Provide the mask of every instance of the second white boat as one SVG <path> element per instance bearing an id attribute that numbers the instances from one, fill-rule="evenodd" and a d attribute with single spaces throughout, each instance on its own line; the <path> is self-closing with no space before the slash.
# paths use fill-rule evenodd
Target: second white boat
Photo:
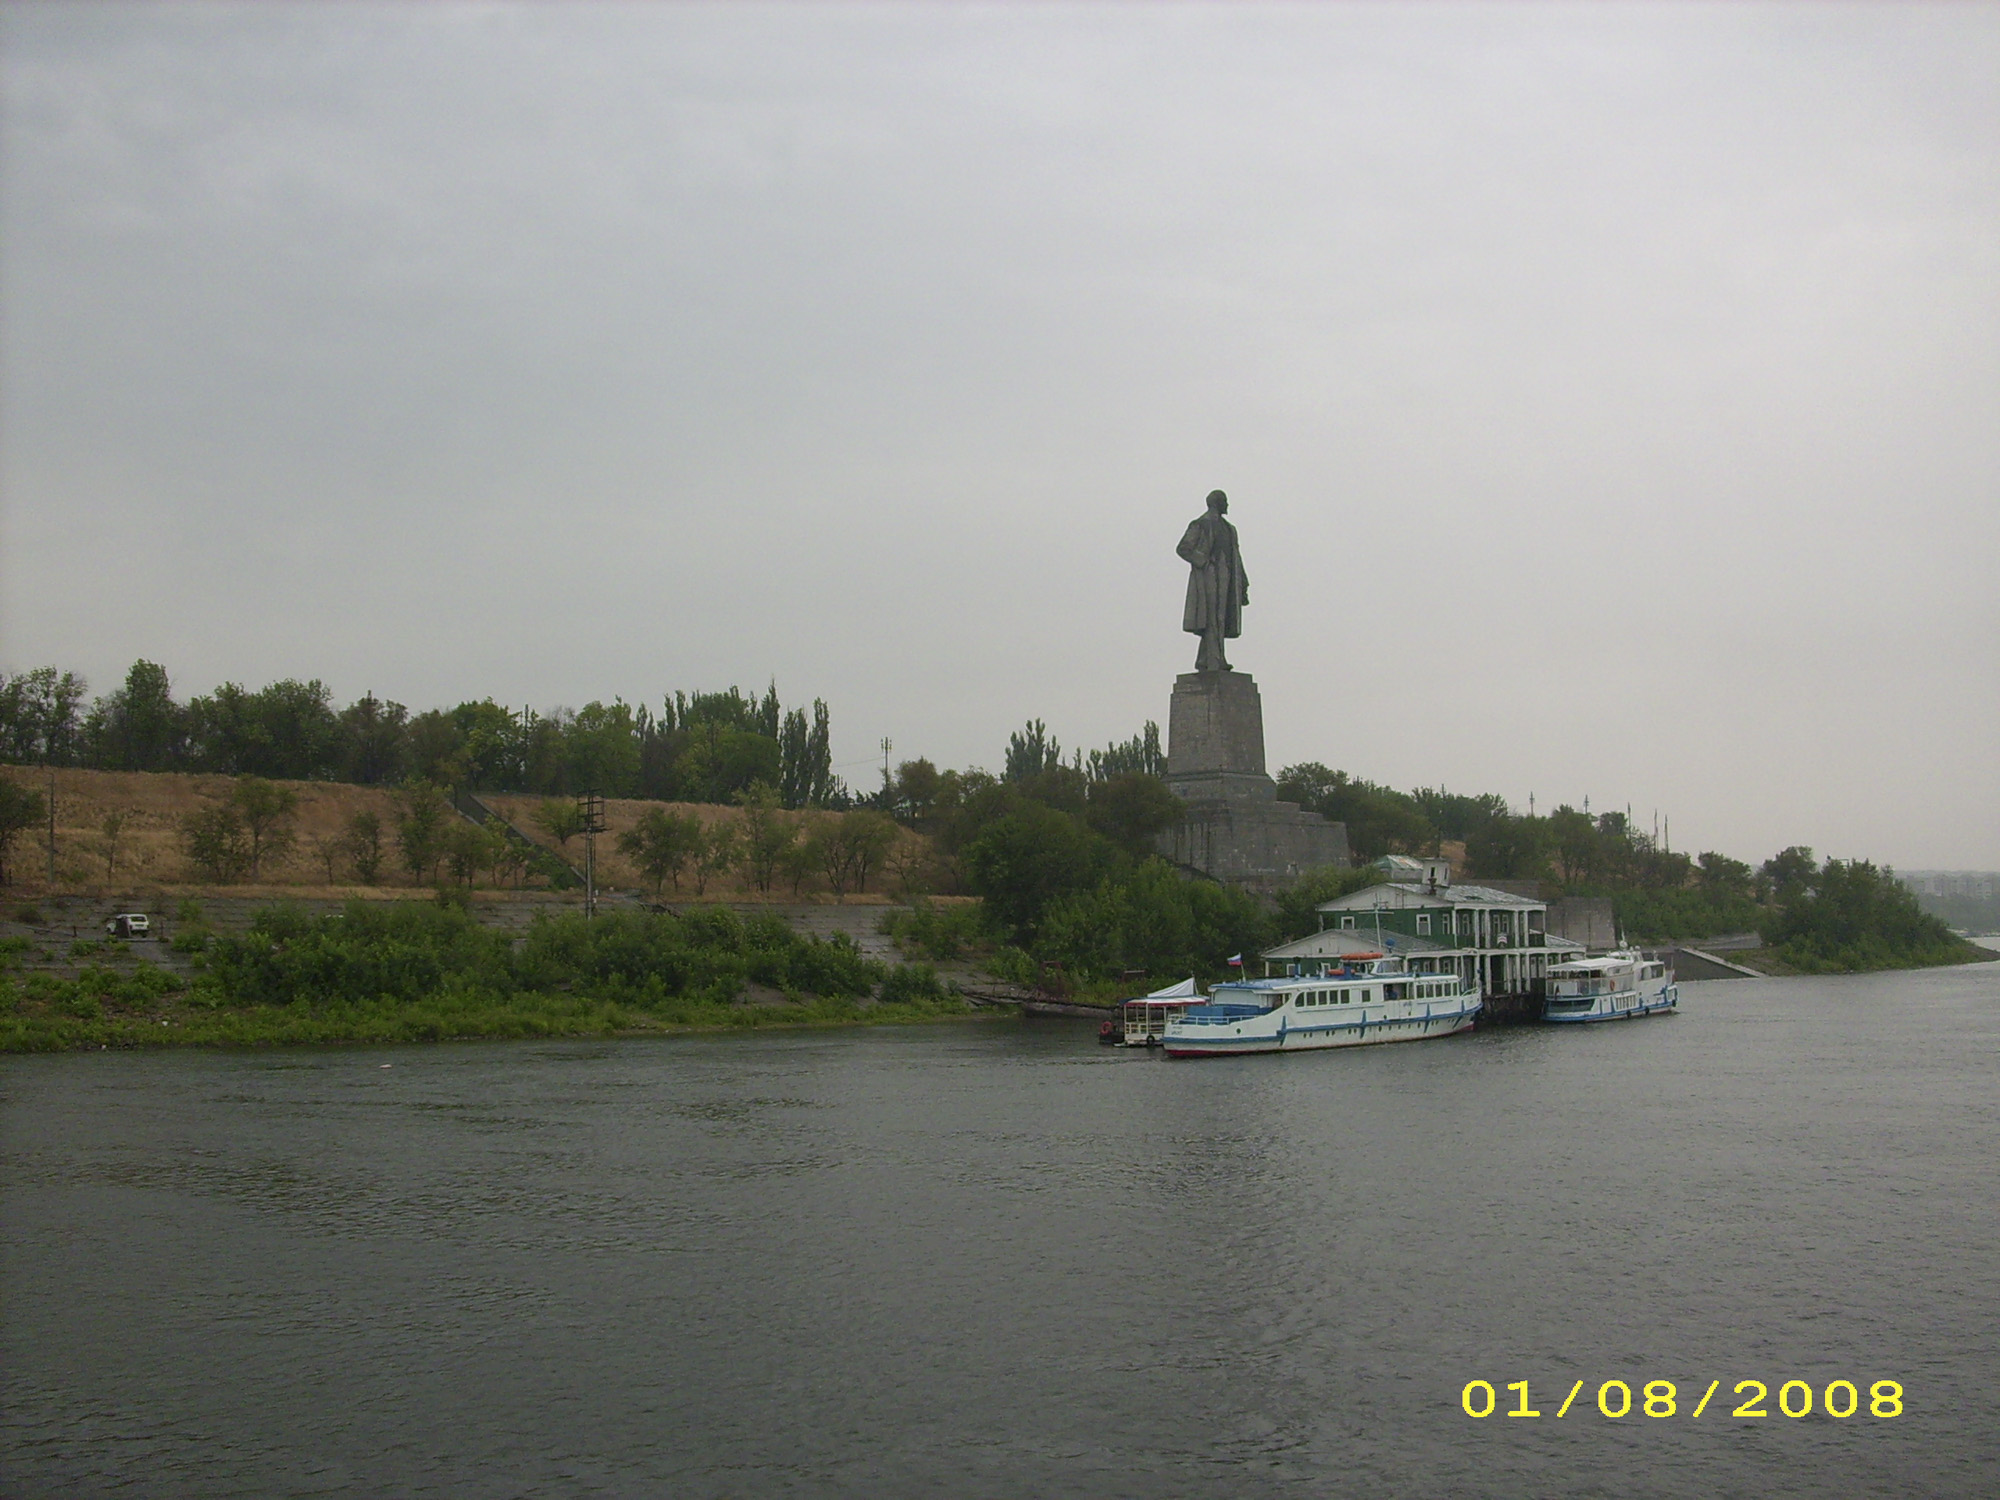
<path id="1" fill-rule="evenodd" d="M 1356 954 L 1338 968 L 1329 967 L 1318 975 L 1242 981 L 1216 985 L 1206 1000 L 1166 1019 L 1161 1044 L 1172 1057 L 1218 1056 L 1238 1053 L 1306 1050 L 1431 1039 L 1470 1029 L 1481 1008 L 1480 997 L 1455 973 L 1412 973 L 1401 958 Z"/>
<path id="2" fill-rule="evenodd" d="M 1543 1014 L 1544 1021 L 1560 1023 L 1583 1023 L 1625 1019 L 1676 1011 L 1679 988 L 1666 964 L 1625 948 L 1605 955 L 1571 960 L 1549 968 Z"/>

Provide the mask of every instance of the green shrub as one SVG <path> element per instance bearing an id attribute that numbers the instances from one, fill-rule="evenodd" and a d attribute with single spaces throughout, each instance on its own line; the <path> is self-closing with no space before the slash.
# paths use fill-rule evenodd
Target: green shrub
<path id="1" fill-rule="evenodd" d="M 168 945 L 173 951 L 190 954 L 203 954 L 216 934 L 207 919 L 201 903 L 193 898 L 184 898 L 179 902 L 176 910 L 175 929 Z"/>
<path id="2" fill-rule="evenodd" d="M 940 981 L 934 969 L 928 964 L 918 963 L 892 966 L 882 983 L 879 998 L 883 1003 L 935 1007 L 958 1003 L 957 998 Z"/>
<path id="3" fill-rule="evenodd" d="M 212 971 L 221 990 L 236 1005 L 321 1005 L 386 998 L 410 1004 L 438 992 L 449 978 L 481 981 L 501 994 L 514 988 L 508 971 L 509 941 L 504 933 L 483 928 L 454 906 L 420 902 L 373 903 L 350 900 L 339 916 L 314 918 L 287 904 L 258 911 L 249 932 L 239 937 L 217 937 L 211 946 Z"/>
<path id="4" fill-rule="evenodd" d="M 1021 948 L 1009 945 L 997 949 L 984 965 L 987 971 L 1004 982 L 1022 987 L 1031 987 L 1036 983 L 1039 971 L 1035 959 Z"/>
<path id="5" fill-rule="evenodd" d="M 546 879 L 551 890 L 562 891 L 579 887 L 580 883 L 566 864 L 554 854 L 538 846 L 528 857 L 524 871 L 529 875 L 538 875 Z"/>
<path id="6" fill-rule="evenodd" d="M 884 976 L 883 966 L 864 957 L 845 936 L 825 941 L 799 936 L 773 917 L 742 920 L 726 908 L 698 908 L 684 914 L 612 912 L 590 920 L 574 914 L 538 918 L 517 948 L 508 934 L 483 926 L 456 903 L 355 901 L 336 917 L 311 918 L 296 908 L 279 906 L 260 911 L 246 935 L 212 940 L 213 984 L 231 1005 L 328 1007 L 358 1003 L 421 1004 L 446 994 L 477 996 L 488 1006 L 531 994 L 568 994 L 658 1014 L 689 1005 L 725 1008 L 749 981 L 837 1000 L 868 995 Z"/>
<path id="7" fill-rule="evenodd" d="M 1268 920 L 1254 898 L 1242 890 L 1207 881 L 1189 879 L 1161 860 L 1148 860 L 1118 879 L 1108 879 L 1091 891 L 1070 895 L 1051 904 L 1045 915 L 1041 940 L 1034 950 L 1037 958 L 1057 960 L 1074 976 L 1113 975 L 1132 968 L 1167 977 L 1223 974 L 1232 955 L 1254 953 L 1263 943 Z"/>
<path id="8" fill-rule="evenodd" d="M 89 957 L 105 953 L 106 945 L 103 941 L 78 939 L 69 946 L 69 955 L 72 959 Z"/>
<path id="9" fill-rule="evenodd" d="M 987 923 L 984 907 L 978 904 L 939 905 L 928 901 L 918 901 L 909 911 L 891 911 L 882 918 L 881 931 L 893 938 L 905 955 L 934 962 L 961 962 L 993 946 L 995 938 Z"/>

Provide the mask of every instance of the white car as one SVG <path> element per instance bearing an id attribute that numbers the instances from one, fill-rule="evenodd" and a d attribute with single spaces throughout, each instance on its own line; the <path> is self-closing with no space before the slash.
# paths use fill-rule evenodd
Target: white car
<path id="1" fill-rule="evenodd" d="M 105 928 L 108 936 L 132 939 L 142 939 L 150 936 L 150 919 L 146 913 L 126 913 L 113 916 L 106 921 Z"/>

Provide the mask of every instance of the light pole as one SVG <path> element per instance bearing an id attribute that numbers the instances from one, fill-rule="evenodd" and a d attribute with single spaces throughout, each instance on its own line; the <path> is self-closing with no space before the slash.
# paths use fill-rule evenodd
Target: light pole
<path id="1" fill-rule="evenodd" d="M 585 839 L 585 914 L 587 919 L 594 917 L 596 908 L 594 853 L 595 836 L 605 830 L 603 795 L 595 791 L 587 791 L 578 798 L 578 809 L 582 832 Z"/>

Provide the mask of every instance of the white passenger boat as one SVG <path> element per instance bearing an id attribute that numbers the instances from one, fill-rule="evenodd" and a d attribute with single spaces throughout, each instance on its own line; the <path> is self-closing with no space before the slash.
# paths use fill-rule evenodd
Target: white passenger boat
<path id="1" fill-rule="evenodd" d="M 1481 1008 L 1480 997 L 1458 974 L 1410 972 L 1401 958 L 1357 953 L 1339 967 L 1328 967 L 1313 975 L 1216 984 L 1206 1001 L 1166 1020 L 1162 1044 L 1169 1056 L 1186 1057 L 1269 1051 L 1292 1051 L 1429 1039 L 1470 1029 Z"/>
<path id="2" fill-rule="evenodd" d="M 1567 1023 L 1608 1021 L 1676 1011 L 1679 989 L 1666 965 L 1629 949 L 1598 956 L 1574 959 L 1549 967 L 1542 1015 L 1545 1021 Z"/>

